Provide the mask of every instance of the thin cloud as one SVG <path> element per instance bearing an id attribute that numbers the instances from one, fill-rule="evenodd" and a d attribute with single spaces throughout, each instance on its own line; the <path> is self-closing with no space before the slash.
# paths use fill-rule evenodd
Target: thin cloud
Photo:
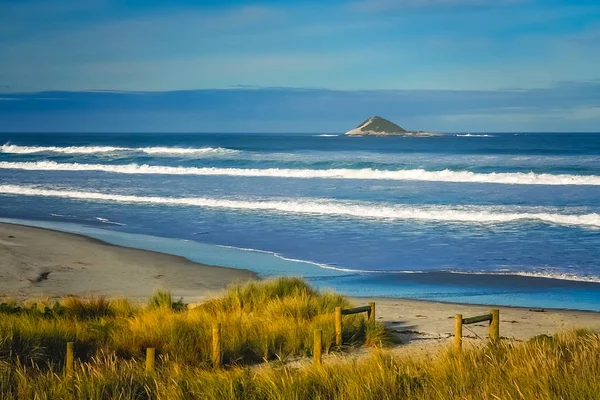
<path id="1" fill-rule="evenodd" d="M 156 92 L 53 92 L 10 94 L 5 97 L 23 100 L 0 102 L 0 131 L 84 131 L 92 129 L 98 131 L 134 131 L 281 132 L 343 132 L 371 115 L 382 115 L 409 128 L 446 132 L 471 131 L 596 131 L 600 118 L 600 82 L 563 82 L 553 87 L 536 89 L 480 91 L 440 90 L 383 90 L 349 91 L 297 88 L 276 88 L 246 87 L 223 89 Z M 45 101 L 57 97 L 65 101 Z"/>

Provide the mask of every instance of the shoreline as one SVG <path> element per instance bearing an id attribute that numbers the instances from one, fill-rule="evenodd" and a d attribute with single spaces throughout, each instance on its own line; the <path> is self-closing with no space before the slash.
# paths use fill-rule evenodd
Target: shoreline
<path id="1" fill-rule="evenodd" d="M 71 295 L 88 296 L 105 296 L 109 298 L 126 298 L 136 301 L 146 301 L 158 289 L 170 291 L 174 298 L 183 298 L 186 303 L 197 303 L 218 295 L 230 284 L 237 281 L 260 279 L 257 273 L 249 270 L 198 263 L 181 256 L 117 245 L 84 235 L 5 222 L 0 224 L 0 298 L 7 297 L 22 301 L 38 298 L 57 298 Z M 453 342 L 454 315 L 461 314 L 466 317 L 488 313 L 490 308 L 500 308 L 500 336 L 517 341 L 524 341 L 538 335 L 551 335 L 558 332 L 580 328 L 600 330 L 600 312 L 583 310 L 511 306 L 479 305 L 396 297 L 360 296 L 346 296 L 358 306 L 373 300 L 376 304 L 376 320 L 385 324 L 404 345 L 393 348 L 400 353 L 431 353 L 446 348 Z M 463 330 L 465 346 L 481 345 L 487 337 L 487 324 L 474 324 Z M 45 278 L 38 279 L 47 271 Z"/>
<path id="2" fill-rule="evenodd" d="M 242 272 L 243 276 L 252 279 L 261 279 L 258 273 L 249 269 L 211 264 L 195 261 L 180 255 L 130 246 L 116 244 L 81 233 L 74 233 L 61 230 L 18 223 L 0 221 L 0 258 L 2 246 L 7 244 L 2 235 L 2 230 L 9 226 L 18 229 L 36 230 L 39 234 L 61 235 L 70 236 L 96 245 L 108 247 L 115 249 L 122 249 L 149 256 L 154 255 L 171 259 L 174 262 L 194 265 L 200 268 L 213 268 L 235 274 Z M 378 295 L 344 295 L 349 298 L 361 301 L 376 299 L 380 301 L 402 301 L 439 304 L 446 305 L 522 309 L 542 308 L 549 311 L 593 313 L 600 315 L 600 311 L 572 308 L 505 305 L 490 303 L 475 303 L 421 299 L 400 296 Z M 566 284 L 583 285 L 598 285 L 600 282 L 570 279 L 563 279 L 546 276 L 538 276 L 504 273 L 502 274 L 490 274 L 486 276 L 510 277 L 516 277 L 543 282 L 562 282 Z M 424 272 L 423 275 L 431 274 L 465 275 L 478 277 L 486 274 L 437 271 Z M 246 251 L 254 251 L 264 253 L 272 253 L 268 251 L 250 249 L 239 249 Z M 318 265 L 312 261 L 294 260 L 301 262 Z M 2 297 L 2 288 L 0 284 L 0 297 Z M 3 272 L 0 268 L 0 278 Z"/>

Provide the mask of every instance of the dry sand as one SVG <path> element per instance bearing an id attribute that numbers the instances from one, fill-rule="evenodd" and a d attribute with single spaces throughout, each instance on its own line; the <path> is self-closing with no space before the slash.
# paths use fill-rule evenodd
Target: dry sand
<path id="1" fill-rule="evenodd" d="M 456 314 L 462 314 L 463 318 L 486 314 L 493 308 L 500 309 L 500 337 L 519 341 L 525 341 L 537 335 L 550 335 L 579 328 L 600 330 L 600 313 L 588 311 L 564 310 L 500 306 L 486 306 L 387 298 L 352 298 L 355 305 L 365 305 L 372 301 L 376 302 L 376 319 L 385 323 L 388 328 L 392 329 L 405 345 L 396 349 L 397 352 L 424 353 L 431 353 L 451 346 L 454 338 L 454 318 Z M 485 344 L 488 339 L 489 326 L 488 322 L 467 325 L 463 325 L 463 344 L 465 348 Z"/>
<path id="2" fill-rule="evenodd" d="M 102 295 L 109 297 L 125 297 L 137 300 L 148 299 L 157 289 L 170 290 L 175 298 L 183 297 L 187 301 L 194 301 L 213 296 L 235 281 L 256 278 L 256 273 L 246 270 L 198 264 L 181 257 L 160 253 L 116 246 L 83 236 L 38 228 L 2 223 L 0 227 L 0 296 L 18 299 L 46 297 L 61 297 L 67 295 L 89 296 Z"/>
<path id="3" fill-rule="evenodd" d="M 0 295 L 18 299 L 75 295 L 85 296 L 104 295 L 110 297 L 126 297 L 136 300 L 146 300 L 157 289 L 169 289 L 176 298 L 181 297 L 190 303 L 217 295 L 231 282 L 257 278 L 252 271 L 198 264 L 181 257 L 148 251 L 116 246 L 78 235 L 31 227 L 0 223 Z M 431 353 L 448 347 L 452 343 L 455 313 L 466 317 L 489 313 L 491 307 L 390 298 L 353 298 L 354 303 L 359 306 L 375 300 L 377 319 L 394 331 L 405 344 L 393 350 L 402 353 Z M 541 334 L 552 334 L 577 328 L 600 329 L 600 313 L 593 312 L 511 307 L 493 307 L 500 309 L 500 335 L 504 337 L 522 341 Z M 487 323 L 464 326 L 464 347 L 485 344 L 488 332 Z"/>

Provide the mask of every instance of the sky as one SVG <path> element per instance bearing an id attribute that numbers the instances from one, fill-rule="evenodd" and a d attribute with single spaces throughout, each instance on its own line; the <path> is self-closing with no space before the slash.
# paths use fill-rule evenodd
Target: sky
<path id="1" fill-rule="evenodd" d="M 344 132 L 373 114 L 381 115 L 409 129 L 449 132 L 482 131 L 600 131 L 600 1 L 517 0 L 359 0 L 299 1 L 85 0 L 0 0 L 0 131 L 271 132 Z"/>

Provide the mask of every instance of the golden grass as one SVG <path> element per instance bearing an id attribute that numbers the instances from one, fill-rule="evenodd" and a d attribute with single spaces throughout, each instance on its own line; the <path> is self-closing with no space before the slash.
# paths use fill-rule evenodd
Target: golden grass
<path id="1" fill-rule="evenodd" d="M 459 354 L 447 351 L 432 359 L 399 357 L 378 349 L 362 359 L 329 361 L 321 368 L 308 363 L 300 367 L 234 367 L 221 370 L 202 369 L 165 359 L 154 373 L 145 372 L 143 362 L 132 360 L 127 361 L 112 355 L 99 355 L 85 363 L 77 364 L 71 381 L 63 376 L 58 366 L 42 369 L 0 362 L 0 392 L 3 399 L 25 398 L 30 399 L 163 399 L 167 400 L 192 399 L 412 399 L 432 400 L 465 399 L 505 400 L 516 399 L 578 399 L 598 399 L 600 387 L 600 334 L 581 331 L 561 334 L 554 337 L 520 344 L 504 343 L 494 347 L 484 347 Z"/>
<path id="2" fill-rule="evenodd" d="M 448 350 L 431 359 L 402 357 L 377 348 L 365 357 L 346 358 L 340 352 L 327 359 L 322 367 L 315 366 L 308 360 L 287 365 L 280 363 L 279 359 L 310 355 L 314 328 L 323 329 L 326 349 L 333 344 L 333 311 L 336 306 L 349 307 L 348 300 L 331 293 L 319 293 L 298 279 L 280 279 L 234 286 L 223 296 L 190 310 L 177 311 L 169 295 L 163 293 L 147 307 L 136 307 L 126 301 L 86 300 L 67 298 L 57 304 L 44 300 L 25 306 L 8 302 L 0 304 L 0 399 L 290 399 L 420 399 L 424 400 L 471 399 L 501 400 L 508 399 L 600 399 L 600 334 L 590 331 L 568 332 L 551 337 L 542 335 L 526 343 L 503 342 L 497 346 L 469 350 L 458 354 Z M 386 341 L 387 335 L 381 324 L 367 322 L 363 316 L 344 317 L 344 339 L 355 344 L 378 344 Z M 225 367 L 218 371 L 209 366 L 211 325 L 216 321 L 222 323 Z M 64 377 L 63 369 L 65 342 L 76 340 L 77 360 L 72 378 Z M 146 347 L 156 347 L 159 355 L 155 372 L 145 372 L 143 356 Z M 252 364 L 271 359 L 259 367 Z"/>
<path id="3" fill-rule="evenodd" d="M 0 308 L 0 359 L 13 363 L 18 361 L 27 365 L 63 362 L 66 341 L 75 341 L 77 357 L 86 361 L 99 354 L 115 354 L 122 359 L 141 359 L 148 347 L 155 347 L 158 355 L 168 355 L 169 359 L 181 364 L 202 367 L 209 366 L 213 324 L 218 323 L 222 325 L 223 360 L 225 364 L 247 364 L 270 360 L 309 355 L 312 351 L 313 329 L 323 329 L 325 349 L 329 350 L 334 340 L 333 313 L 336 306 L 349 307 L 349 302 L 341 296 L 331 293 L 320 293 L 296 277 L 234 285 L 221 297 L 187 310 L 181 302 L 173 302 L 169 293 L 160 291 L 149 302 L 147 307 L 137 307 L 124 300 L 110 301 L 104 298 L 82 299 L 75 297 L 67 297 L 56 303 L 44 300 L 21 305 L 6 302 Z M 369 323 L 361 315 L 345 318 L 344 336 L 346 343 L 375 344 L 385 340 L 386 335 L 381 324 Z"/>

